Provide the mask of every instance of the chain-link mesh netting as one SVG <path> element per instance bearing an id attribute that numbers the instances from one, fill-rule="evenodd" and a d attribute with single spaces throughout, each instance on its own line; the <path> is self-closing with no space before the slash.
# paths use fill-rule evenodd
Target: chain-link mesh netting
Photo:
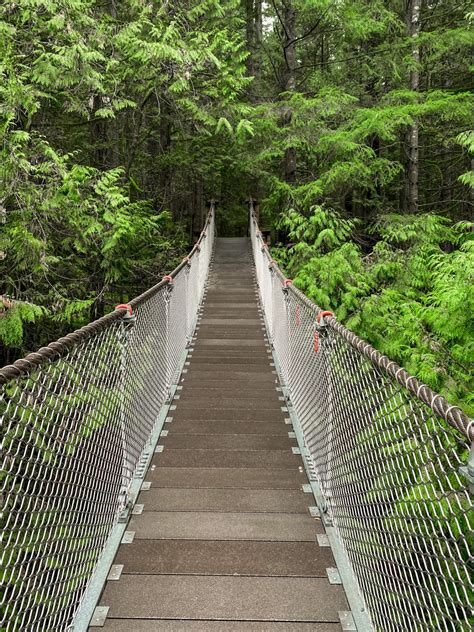
<path id="1" fill-rule="evenodd" d="M 250 224 L 253 251 L 260 293 L 269 331 L 292 407 L 298 418 L 323 497 L 321 509 L 327 525 L 333 525 L 346 554 L 377 632 L 438 631 L 462 632 L 473 629 L 472 545 L 472 502 L 466 470 L 474 429 L 472 422 L 460 411 L 346 329 L 330 315 L 323 312 L 287 281 L 272 260 L 252 213 Z"/>
<path id="2" fill-rule="evenodd" d="M 129 500 L 128 493 L 142 455 L 146 450 L 160 411 L 167 398 L 194 328 L 212 253 L 214 234 L 214 214 L 211 209 L 205 230 L 190 256 L 170 277 L 130 303 L 134 311 L 132 319 L 124 308 L 0 371 L 0 402 L 2 471 L 1 475 L 2 529 L 1 568 L 3 590 L 1 597 L 1 632 L 56 632 L 67 629 L 73 619 L 111 531 Z"/>

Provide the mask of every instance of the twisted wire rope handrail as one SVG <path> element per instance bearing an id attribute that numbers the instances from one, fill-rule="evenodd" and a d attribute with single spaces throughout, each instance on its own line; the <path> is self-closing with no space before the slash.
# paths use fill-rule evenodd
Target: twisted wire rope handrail
<path id="1" fill-rule="evenodd" d="M 2 545 L 0 556 L 3 591 L 0 597 L 0 629 L 4 632 L 68 630 L 72 625 L 114 529 L 133 500 L 130 495 L 134 479 L 141 475 L 162 410 L 168 401 L 193 334 L 213 251 L 215 219 L 212 203 L 202 233 L 190 253 L 177 268 L 156 285 L 114 311 L 0 370 L 1 472 L 0 482 Z"/>
<path id="2" fill-rule="evenodd" d="M 471 629 L 474 622 L 472 607 L 474 592 L 472 579 L 474 451 L 472 447 L 474 424 L 466 414 L 348 329 L 329 312 L 323 311 L 288 280 L 273 258 L 259 228 L 256 215 L 250 201 L 250 235 L 258 285 L 269 336 L 279 367 L 289 406 L 301 431 L 306 455 L 320 491 L 319 505 L 324 523 L 334 530 L 356 583 L 362 606 L 368 609 L 372 625 L 379 632 L 434 631 L 459 632 Z"/>
<path id="3" fill-rule="evenodd" d="M 121 307 L 92 322 L 41 348 L 37 351 L 17 360 L 11 364 L 0 368 L 0 384 L 6 384 L 12 377 L 18 377 L 44 362 L 61 357 L 71 346 L 80 342 L 120 319 L 125 315 L 127 310 L 126 306 L 118 306 Z M 215 205 L 212 203 L 210 212 L 206 216 L 205 224 L 196 243 L 190 252 L 171 273 L 167 275 L 159 282 L 136 297 L 129 301 L 128 305 L 133 309 L 139 306 L 152 296 L 171 283 L 176 276 L 192 262 L 193 257 L 199 254 L 201 247 L 207 236 L 207 231 L 214 220 Z"/>

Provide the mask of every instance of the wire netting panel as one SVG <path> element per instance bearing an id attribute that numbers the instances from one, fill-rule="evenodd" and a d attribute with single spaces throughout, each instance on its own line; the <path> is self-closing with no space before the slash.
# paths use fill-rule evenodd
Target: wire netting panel
<path id="1" fill-rule="evenodd" d="M 320 451 L 316 442 L 308 441 L 318 472 L 322 471 L 324 486 L 329 492 L 329 509 L 342 538 L 378 628 L 388 630 L 471 630 L 472 582 L 469 569 L 472 550 L 472 502 L 466 480 L 460 475 L 460 467 L 468 460 L 469 446 L 465 438 L 434 414 L 427 406 L 360 355 L 337 332 L 330 332 L 324 352 L 327 356 L 329 407 L 326 450 Z M 329 459 L 329 469 L 322 468 Z"/>
<path id="2" fill-rule="evenodd" d="M 176 369 L 178 368 L 184 351 L 186 347 L 188 334 L 187 329 L 186 304 L 188 297 L 187 291 L 186 268 L 174 280 L 168 291 L 168 320 L 169 326 L 167 340 L 167 364 L 169 368 L 168 383 L 168 388 L 173 384 L 177 383 Z"/>
<path id="3" fill-rule="evenodd" d="M 122 326 L 122 372 L 121 377 L 123 434 L 124 438 L 124 493 L 126 493 L 142 455 L 144 447 L 153 430 L 159 413 L 168 395 L 170 386 L 170 375 L 173 365 L 172 361 L 168 354 L 168 341 L 170 333 L 169 308 L 172 293 L 170 286 L 166 286 L 135 308 L 136 320 L 128 325 L 125 321 Z"/>
<path id="4" fill-rule="evenodd" d="M 54 632 L 69 629 L 109 537 L 129 499 L 131 484 L 144 455 L 150 451 L 150 440 L 161 410 L 169 395 L 195 324 L 212 253 L 215 222 L 210 214 L 200 246 L 167 284 L 163 283 L 133 301 L 134 316 L 112 317 L 100 326 L 88 326 L 87 332 L 74 332 L 72 344 L 64 339 L 3 370 L 0 403 L 2 472 L 1 476 L 2 526 L 1 571 L 3 591 L 1 596 L 0 629 L 4 632 Z"/>
<path id="5" fill-rule="evenodd" d="M 120 499 L 123 471 L 123 439 L 121 431 L 121 367 L 122 353 L 120 325 L 116 325 L 80 344 L 63 357 L 6 384 L 0 400 L 2 419 L 2 572 L 5 589 L 2 596 L 2 630 L 61 630 L 74 613 L 75 606 L 82 593 L 122 506 Z"/>
<path id="6" fill-rule="evenodd" d="M 271 323 L 273 343 L 292 406 L 298 418 L 323 497 L 321 509 L 328 524 L 332 523 L 348 559 L 375 629 L 380 632 L 433 631 L 460 632 L 474 629 L 472 569 L 473 531 L 472 498 L 463 468 L 469 459 L 473 425 L 457 408 L 455 419 L 452 408 L 439 396 L 357 338 L 333 318 L 321 319 L 321 310 L 296 289 L 286 283 L 261 240 L 255 220 L 251 218 L 251 235 L 260 293 L 267 318 Z M 444 417 L 434 411 L 437 405 L 444 411 Z"/>

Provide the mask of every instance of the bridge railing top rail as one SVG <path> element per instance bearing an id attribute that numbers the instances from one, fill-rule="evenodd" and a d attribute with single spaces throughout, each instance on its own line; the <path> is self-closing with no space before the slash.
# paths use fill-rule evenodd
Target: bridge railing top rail
<path id="1" fill-rule="evenodd" d="M 474 477 L 473 423 L 463 412 L 342 325 L 333 315 L 313 303 L 288 280 L 273 259 L 259 229 L 256 216 L 252 213 L 250 221 L 252 247 L 261 303 L 287 405 L 316 499 L 317 509 L 331 543 L 357 629 L 396 632 L 403 630 L 456 632 L 472 628 L 472 553 L 473 549 L 472 500 Z"/>
<path id="2" fill-rule="evenodd" d="M 212 260 L 215 224 L 212 204 L 201 237 L 191 252 L 173 272 L 149 290 L 102 318 L 0 370 L 0 476 L 2 547 L 0 554 L 0 579 L 6 587 L 0 598 L 0 629 L 5 632 L 26 632 L 30 630 L 86 630 L 88 626 L 94 589 L 108 563 L 107 551 L 120 541 L 146 471 L 154 456 L 154 448 L 166 419 L 195 330 Z"/>
<path id="3" fill-rule="evenodd" d="M 94 321 L 25 356 L 8 365 L 0 368 L 0 385 L 5 384 L 11 380 L 26 374 L 43 363 L 49 361 L 60 358 L 65 354 L 75 345 L 86 340 L 108 326 L 121 319 L 127 312 L 127 307 L 120 306 L 113 311 Z M 134 309 L 168 285 L 172 283 L 181 270 L 191 263 L 193 259 L 200 250 L 211 223 L 215 207 L 214 202 L 211 202 L 206 218 L 204 227 L 197 241 L 189 253 L 176 268 L 156 284 L 141 294 L 129 301 L 127 305 Z"/>
<path id="4" fill-rule="evenodd" d="M 337 319 L 332 313 L 325 313 L 323 309 L 313 302 L 288 279 L 273 258 L 267 244 L 264 240 L 258 224 L 258 220 L 253 208 L 253 203 L 250 201 L 251 215 L 262 252 L 267 260 L 269 267 L 280 280 L 283 287 L 310 310 L 314 311 L 315 321 L 320 314 L 324 314 L 324 324 L 339 334 L 355 349 L 364 356 L 369 359 L 372 364 L 381 369 L 432 409 L 434 413 L 442 418 L 461 433 L 470 441 L 474 441 L 474 420 L 469 418 L 460 407 L 452 405 L 441 395 L 434 391 L 387 356 L 381 353 L 342 324 Z"/>

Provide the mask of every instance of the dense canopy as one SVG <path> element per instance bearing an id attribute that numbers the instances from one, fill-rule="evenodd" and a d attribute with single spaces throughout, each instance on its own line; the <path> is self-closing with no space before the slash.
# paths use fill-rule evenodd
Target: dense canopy
<path id="1" fill-rule="evenodd" d="M 219 233 L 234 236 L 246 232 L 246 200 L 250 197 L 261 201 L 261 222 L 274 245 L 274 255 L 301 289 L 323 308 L 332 310 L 352 329 L 457 404 L 472 412 L 469 388 L 472 355 L 472 269 L 473 147 L 470 54 L 473 45 L 471 3 L 448 0 L 182 0 L 159 2 L 152 0 L 4 0 L 0 7 L 0 206 L 1 238 L 0 341 L 4 364 L 113 308 L 158 280 L 180 260 L 202 225 L 207 199 L 219 199 Z"/>

